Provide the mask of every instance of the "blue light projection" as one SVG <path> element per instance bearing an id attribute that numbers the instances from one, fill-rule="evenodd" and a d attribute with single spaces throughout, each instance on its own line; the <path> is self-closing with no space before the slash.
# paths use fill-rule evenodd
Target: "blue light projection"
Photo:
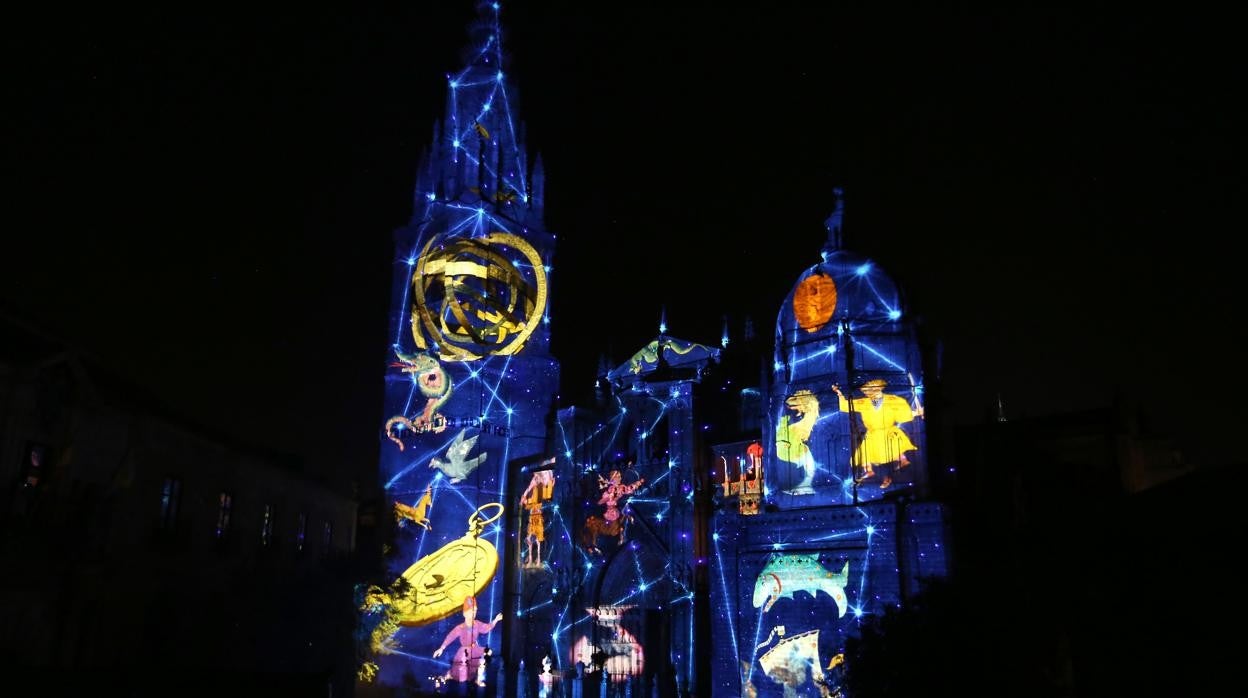
<path id="1" fill-rule="evenodd" d="M 695 641 L 694 586 L 695 546 L 692 385 L 710 363 L 717 361 L 719 350 L 661 335 L 618 367 L 605 373 L 612 392 L 597 408 L 570 407 L 557 413 L 554 450 L 557 455 L 555 501 L 551 511 L 550 555 L 541 569 L 524 571 L 521 578 L 518 651 L 528 664 L 549 655 L 556 671 L 571 672 L 579 661 L 587 677 L 606 675 L 608 683 L 620 685 L 633 679 L 679 676 L 682 682 L 695 674 L 695 653 L 668 651 L 673 647 L 692 647 Z M 679 373 L 663 373 L 662 365 Z"/>
<path id="2" fill-rule="evenodd" d="M 839 248 L 843 206 L 838 189 L 838 207 L 828 222 L 829 239 L 821 253 L 822 262 L 804 271 L 778 312 L 768 413 L 761 439 L 713 445 L 710 475 L 717 507 L 710 524 L 714 559 L 711 580 L 712 637 L 730 636 L 731 642 L 710 642 L 712 694 L 749 696 L 844 695 L 845 640 L 856 633 L 863 618 L 903 602 L 924 577 L 946 575 L 944 515 L 941 505 L 922 502 L 926 461 L 921 357 L 914 330 L 907 320 L 897 288 L 878 265 Z"/>
<path id="3" fill-rule="evenodd" d="M 923 485 L 923 467 L 909 467 L 926 457 L 922 381 L 922 365 L 913 326 L 904 319 L 899 290 L 879 266 L 839 247 L 840 222 L 844 206 L 841 202 L 829 222 L 829 240 L 822 252 L 822 262 L 806 269 L 782 305 L 777 322 L 770 421 L 776 428 L 766 443 L 767 485 L 775 500 L 797 505 L 792 498 L 806 498 L 800 505 L 853 504 L 879 499 L 889 492 Z"/>
<path id="4" fill-rule="evenodd" d="M 510 613 L 505 600 L 507 529 L 512 516 L 526 508 L 533 522 L 547 514 L 554 482 L 539 481 L 523 502 L 511 497 L 508 463 L 544 453 L 547 422 L 558 386 L 558 364 L 549 354 L 548 296 L 554 238 L 543 227 L 541 167 L 530 170 L 523 143 L 517 140 L 500 36 L 498 4 L 480 4 L 480 17 L 472 30 L 476 49 L 464 69 L 448 77 L 447 118 L 435 127 L 433 146 L 416 181 L 412 221 L 395 233 L 396 250 L 385 389 L 386 409 L 380 467 L 388 503 L 399 525 L 386 559 L 388 585 L 374 585 L 362 593 L 361 603 L 369 653 L 360 677 L 395 687 L 415 682 L 427 690 L 449 682 L 476 682 L 486 657 L 502 652 L 502 624 Z M 541 525 L 531 539 L 536 560 L 545 529 Z"/>
<path id="5" fill-rule="evenodd" d="M 383 579 L 359 589 L 363 659 L 359 678 L 391 687 L 447 690 L 446 683 L 489 685 L 497 667 L 520 679 L 519 664 L 549 667 L 524 692 L 550 691 L 580 668 L 605 691 L 688 692 L 745 696 L 842 695 L 843 646 L 865 617 L 902 602 L 924 577 L 946 574 L 943 507 L 923 500 L 928 465 L 922 363 L 912 323 L 896 286 L 878 265 L 840 248 L 841 200 L 829 221 L 820 263 L 804 271 L 779 310 L 768 385 L 726 390 L 707 381 L 731 345 L 726 323 L 716 348 L 668 336 L 666 310 L 661 310 L 658 336 L 612 370 L 603 365 L 594 406 L 555 408 L 560 369 L 549 353 L 553 237 L 544 227 L 544 181 L 540 161 L 530 168 L 513 119 L 512 90 L 501 49 L 498 2 L 480 2 L 467 67 L 447 75 L 447 109 L 416 182 L 412 222 L 396 232 L 389 342 L 385 350 L 385 418 L 379 425 L 381 478 L 396 525 Z M 695 411 L 738 393 L 741 420 L 731 443 L 705 443 L 718 411 Z"/>

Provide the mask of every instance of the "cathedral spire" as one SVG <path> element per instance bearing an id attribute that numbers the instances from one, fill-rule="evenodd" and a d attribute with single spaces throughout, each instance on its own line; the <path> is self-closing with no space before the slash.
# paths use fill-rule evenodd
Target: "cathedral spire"
<path id="1" fill-rule="evenodd" d="M 540 221 L 543 215 L 545 194 L 545 179 L 544 164 L 540 153 L 536 156 L 531 181 L 531 188 L 528 193 L 530 204 L 530 208 Z"/>
<path id="2" fill-rule="evenodd" d="M 474 207 L 485 206 L 495 213 L 524 226 L 540 227 L 540 200 L 532 207 L 527 200 L 531 191 L 541 197 L 540 187 L 531 186 L 522 127 L 515 107 L 516 93 L 506 69 L 507 57 L 502 47 L 501 3 L 486 1 L 476 3 L 477 17 L 469 25 L 469 39 L 460 69 L 446 73 L 446 111 L 439 130 L 435 131 L 435 144 L 428 154 L 429 166 L 421 168 L 420 190 L 414 195 L 418 203 L 432 192 L 438 201 L 455 202 Z"/>

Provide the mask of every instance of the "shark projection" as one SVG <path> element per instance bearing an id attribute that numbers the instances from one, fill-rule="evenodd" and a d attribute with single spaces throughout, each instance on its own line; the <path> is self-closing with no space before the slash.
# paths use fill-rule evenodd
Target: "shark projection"
<path id="1" fill-rule="evenodd" d="M 479 438 L 479 434 L 465 440 L 466 429 L 463 429 L 455 438 L 449 446 L 446 453 L 447 461 L 435 456 L 431 461 L 429 467 L 438 469 L 449 478 L 451 484 L 457 483 L 465 479 L 468 475 L 485 461 L 488 454 L 482 453 L 472 458 L 467 458 Z"/>
<path id="2" fill-rule="evenodd" d="M 819 590 L 832 597 L 838 608 L 838 618 L 844 616 L 849 605 L 844 589 L 848 581 L 848 560 L 839 573 L 832 573 L 819 562 L 818 555 L 777 554 L 771 556 L 756 580 L 753 597 L 754 608 L 763 607 L 763 612 L 768 611 L 776 601 L 782 598 L 794 599 L 796 592 L 803 591 L 814 597 Z"/>

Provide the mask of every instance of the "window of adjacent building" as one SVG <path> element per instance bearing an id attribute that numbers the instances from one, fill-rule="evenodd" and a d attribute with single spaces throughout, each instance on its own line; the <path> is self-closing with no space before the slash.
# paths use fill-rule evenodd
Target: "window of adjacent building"
<path id="1" fill-rule="evenodd" d="M 298 514 L 296 533 L 296 552 L 301 554 L 304 550 L 306 533 L 307 518 L 306 514 L 302 512 Z"/>
<path id="2" fill-rule="evenodd" d="M 322 534 L 322 554 L 327 555 L 330 553 L 332 541 L 333 529 L 333 525 L 329 520 L 324 523 Z"/>
<path id="3" fill-rule="evenodd" d="M 215 532 L 217 539 L 223 539 L 228 535 L 232 511 L 232 495 L 226 492 L 221 492 L 219 498 L 218 517 Z"/>
<path id="4" fill-rule="evenodd" d="M 170 476 L 165 478 L 162 484 L 160 500 L 160 508 L 159 529 L 166 531 L 172 530 L 176 524 L 181 490 L 181 482 L 179 478 Z"/>
<path id="5" fill-rule="evenodd" d="M 263 509 L 262 530 L 261 534 L 262 540 L 262 545 L 267 547 L 271 544 L 273 531 L 274 519 L 274 508 L 272 504 L 265 504 Z"/>
<path id="6" fill-rule="evenodd" d="M 42 443 L 28 442 L 23 461 L 23 468 L 22 477 L 23 487 L 33 488 L 38 486 L 46 471 L 48 452 L 48 447 Z"/>

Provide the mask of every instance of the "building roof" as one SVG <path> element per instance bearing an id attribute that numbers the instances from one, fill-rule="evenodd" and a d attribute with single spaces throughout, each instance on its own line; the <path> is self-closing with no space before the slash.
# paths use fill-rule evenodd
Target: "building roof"
<path id="1" fill-rule="evenodd" d="M 653 375 L 656 370 L 660 368 L 659 357 L 659 346 L 663 348 L 662 356 L 663 362 L 670 367 L 702 367 L 709 361 L 719 362 L 720 349 L 714 348 L 661 334 L 655 339 L 645 345 L 624 363 L 609 372 L 606 376 L 613 382 L 619 382 L 644 375 Z"/>

